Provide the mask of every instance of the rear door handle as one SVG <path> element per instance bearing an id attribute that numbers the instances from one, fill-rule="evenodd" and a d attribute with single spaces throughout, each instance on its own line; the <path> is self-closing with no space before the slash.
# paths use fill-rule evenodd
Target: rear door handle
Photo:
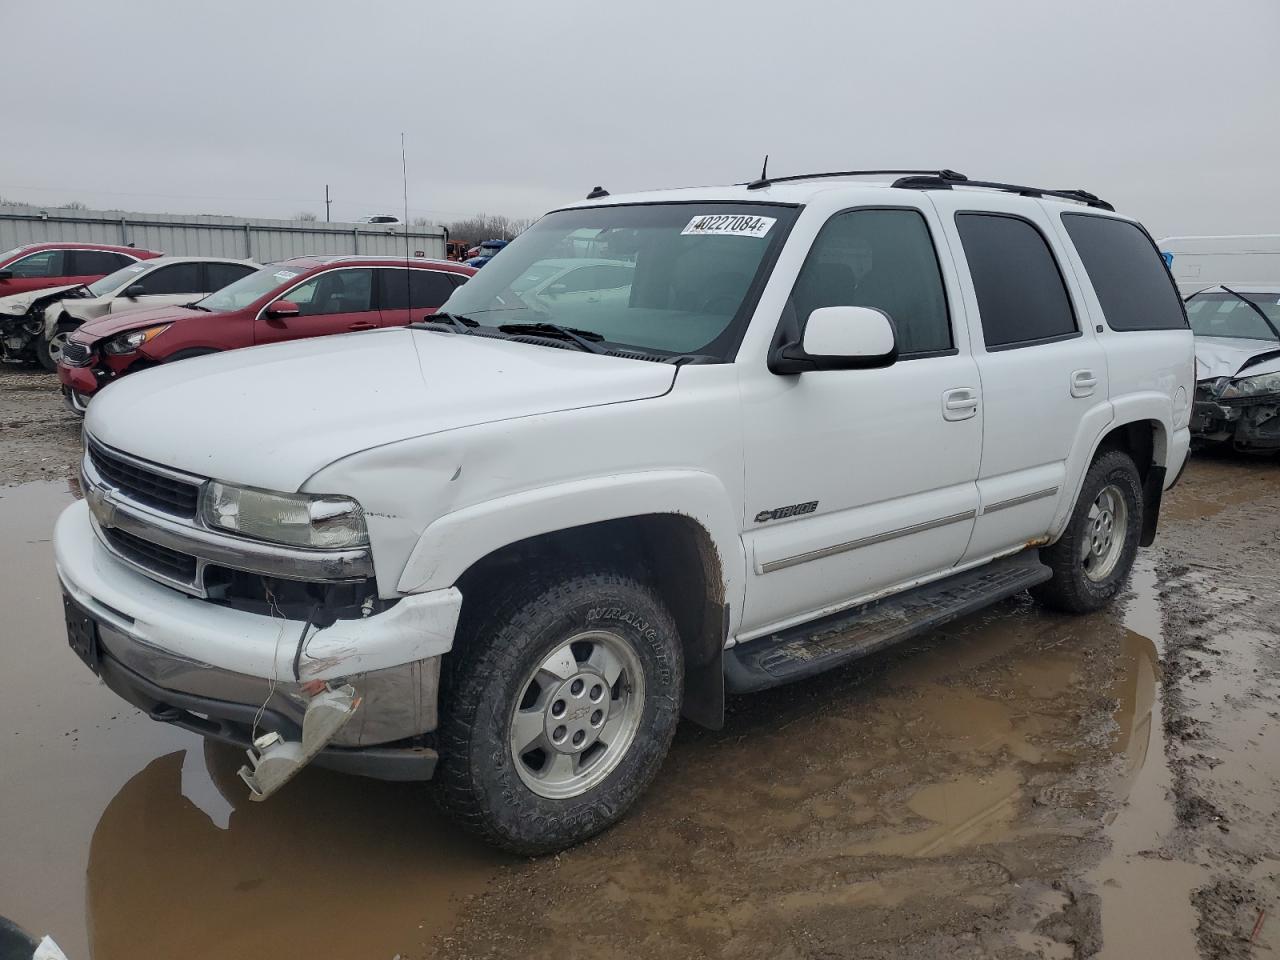
<path id="1" fill-rule="evenodd" d="M 979 404 L 978 391 L 974 388 L 962 387 L 948 390 L 943 394 L 942 401 L 944 419 L 948 421 L 961 421 L 975 417 Z"/>
<path id="2" fill-rule="evenodd" d="M 378 327 L 377 323 L 369 321 L 357 321 L 349 325 L 349 329 L 354 331 L 359 330 L 365 330 L 374 329 Z"/>
<path id="3" fill-rule="evenodd" d="M 1072 397 L 1080 398 L 1092 396 L 1098 383 L 1098 379 L 1091 370 L 1083 369 L 1074 371 L 1071 376 L 1071 383 L 1070 392 Z"/>

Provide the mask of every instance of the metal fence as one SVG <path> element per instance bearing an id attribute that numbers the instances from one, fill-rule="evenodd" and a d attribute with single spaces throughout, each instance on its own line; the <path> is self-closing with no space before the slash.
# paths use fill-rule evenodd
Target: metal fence
<path id="1" fill-rule="evenodd" d="M 297 256 L 354 254 L 404 256 L 407 248 L 410 256 L 444 259 L 446 252 L 447 229 L 437 226 L 406 228 L 402 225 L 338 223 L 285 220 L 252 219 L 207 215 L 171 215 L 55 208 L 0 204 L 0 252 L 25 243 L 56 241 L 91 242 L 154 249 L 171 255 L 248 257 L 263 263 Z"/>

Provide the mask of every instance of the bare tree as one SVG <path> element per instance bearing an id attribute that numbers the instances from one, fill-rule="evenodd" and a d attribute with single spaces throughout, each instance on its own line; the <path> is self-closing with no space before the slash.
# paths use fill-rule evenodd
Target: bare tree
<path id="1" fill-rule="evenodd" d="M 307 211 L 300 211 L 293 214 L 293 219 L 306 222 L 314 222 L 318 220 L 317 214 Z"/>
<path id="2" fill-rule="evenodd" d="M 489 215 L 483 213 L 447 224 L 450 238 L 472 244 L 476 244 L 489 239 L 513 239 L 526 229 L 532 222 L 527 219 L 510 217 L 503 215 Z"/>
<path id="3" fill-rule="evenodd" d="M 63 209 L 76 210 L 87 210 L 88 206 L 82 202 L 73 200 L 61 205 Z"/>

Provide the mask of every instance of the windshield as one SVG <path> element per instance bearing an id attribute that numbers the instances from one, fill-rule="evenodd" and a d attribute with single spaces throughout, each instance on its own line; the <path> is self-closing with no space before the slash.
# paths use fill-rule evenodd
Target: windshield
<path id="1" fill-rule="evenodd" d="M 91 284 L 87 288 L 92 296 L 97 297 L 107 296 L 130 283 L 137 275 L 149 269 L 150 265 L 143 263 L 133 263 L 129 265 L 103 277 Z"/>
<path id="2" fill-rule="evenodd" d="M 1193 332 L 1200 336 L 1277 340 L 1276 334 L 1249 305 L 1230 293 L 1216 292 L 1195 294 L 1185 305 Z M 1280 294 L 1262 294 L 1240 291 L 1241 295 L 1257 306 L 1276 327 L 1280 329 Z"/>
<path id="3" fill-rule="evenodd" d="M 608 206 L 562 211 L 544 217 L 496 255 L 490 264 L 455 291 L 441 310 L 488 325 L 551 323 L 598 335 L 607 343 L 661 354 L 706 354 L 722 360 L 731 359 L 754 300 L 753 283 L 780 245 L 796 215 L 796 208 L 766 204 L 703 203 Z"/>
<path id="4" fill-rule="evenodd" d="M 237 310 L 245 307 L 300 275 L 304 271 L 281 264 L 273 264 L 265 267 L 236 281 L 199 301 L 200 306 L 214 312 L 224 312 Z"/>

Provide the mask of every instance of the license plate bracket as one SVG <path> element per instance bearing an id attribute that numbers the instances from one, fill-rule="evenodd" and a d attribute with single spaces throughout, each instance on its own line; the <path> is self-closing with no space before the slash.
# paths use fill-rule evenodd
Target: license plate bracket
<path id="1" fill-rule="evenodd" d="M 64 594 L 63 599 L 69 646 L 94 673 L 98 674 L 101 657 L 97 623 L 87 612 L 68 596 Z"/>

